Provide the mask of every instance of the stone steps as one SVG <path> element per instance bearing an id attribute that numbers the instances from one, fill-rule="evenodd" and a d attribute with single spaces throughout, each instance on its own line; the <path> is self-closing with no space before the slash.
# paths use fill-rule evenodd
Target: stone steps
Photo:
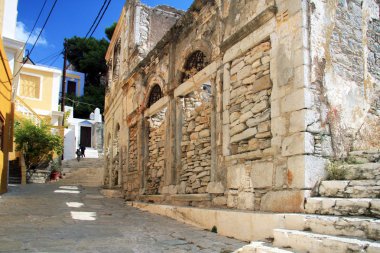
<path id="1" fill-rule="evenodd" d="M 252 242 L 248 245 L 247 245 L 240 249 L 236 251 L 233 252 L 235 253 L 292 253 L 295 251 L 290 251 L 288 250 L 275 247 L 267 243 L 258 241 L 256 242 Z"/>
<path id="2" fill-rule="evenodd" d="M 355 253 L 365 253 L 363 252 L 370 253 L 380 252 L 380 243 L 375 242 L 368 240 L 328 235 L 325 235 L 302 231 L 282 229 L 274 229 L 274 246 L 282 248 L 289 248 L 293 251 L 299 253 L 348 253 L 346 252 Z"/>
<path id="3" fill-rule="evenodd" d="M 284 217 L 285 223 L 284 227 L 287 229 L 292 230 L 308 231 L 319 234 L 331 235 L 340 236 L 355 237 L 365 239 L 376 240 L 380 240 L 380 220 L 375 218 L 355 217 L 334 216 L 318 215 L 296 214 L 285 214 Z"/>
<path id="4" fill-rule="evenodd" d="M 370 198 L 351 198 L 347 199 L 343 198 L 331 198 L 317 197 L 307 198 L 305 208 L 305 212 L 311 214 L 334 215 L 362 216 L 376 217 L 380 219 L 380 199 Z"/>
<path id="5" fill-rule="evenodd" d="M 353 151 L 349 153 L 349 156 L 350 160 L 353 160 L 357 162 L 367 163 L 370 162 L 380 162 L 380 151 L 378 150 L 363 150 L 359 151 Z"/>
<path id="6" fill-rule="evenodd" d="M 365 163 L 361 164 L 345 164 L 340 166 L 346 171 L 345 179 L 348 180 L 380 180 L 380 163 Z"/>
<path id="7" fill-rule="evenodd" d="M 319 186 L 319 190 L 318 191 L 320 196 L 327 197 L 355 198 L 380 198 L 380 180 L 347 180 L 341 181 L 333 180 L 331 181 L 322 181 Z"/>

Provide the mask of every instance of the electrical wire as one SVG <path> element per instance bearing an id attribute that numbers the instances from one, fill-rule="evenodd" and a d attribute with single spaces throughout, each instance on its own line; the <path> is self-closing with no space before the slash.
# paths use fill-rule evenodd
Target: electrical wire
<path id="1" fill-rule="evenodd" d="M 108 0 L 104 0 L 104 2 L 100 10 L 99 10 L 97 15 L 90 28 L 86 34 L 85 39 L 86 39 L 92 30 L 99 17 L 105 6 Z"/>
<path id="2" fill-rule="evenodd" d="M 106 7 L 105 8 L 102 14 L 101 15 L 101 16 L 92 32 L 90 36 L 88 37 L 92 37 L 92 36 L 96 30 L 101 21 L 104 16 L 104 15 L 108 8 L 112 0 L 109 0 Z"/>
<path id="3" fill-rule="evenodd" d="M 55 1 L 49 12 L 49 13 L 46 19 L 45 20 L 43 27 L 42 27 L 40 32 L 36 40 L 28 54 L 28 58 L 30 56 L 38 41 L 48 21 L 55 7 L 58 0 L 55 0 Z M 18 71 L 13 76 L 12 80 L 19 74 L 22 69 L 22 68 L 25 63 L 23 62 Z"/>
<path id="4" fill-rule="evenodd" d="M 48 21 L 55 7 L 58 0 L 55 0 L 55 1 L 52 7 L 51 8 L 49 13 L 39 34 L 35 42 L 29 52 L 28 57 L 32 53 L 40 37 Z"/>
<path id="5" fill-rule="evenodd" d="M 29 35 L 23 47 L 23 48 L 19 54 L 16 59 L 18 59 L 22 53 L 24 51 L 27 44 L 29 40 L 33 33 L 34 29 L 35 29 L 38 22 L 44 9 L 47 2 L 47 0 L 45 0 L 43 4 L 36 20 L 30 33 L 29 34 Z"/>
<path id="6" fill-rule="evenodd" d="M 58 55 L 62 54 L 63 52 L 61 49 L 60 51 L 56 51 L 55 53 L 48 55 L 48 56 L 37 61 L 35 62 L 37 63 L 41 63 L 49 61 L 51 61 L 49 60 L 57 56 Z"/>

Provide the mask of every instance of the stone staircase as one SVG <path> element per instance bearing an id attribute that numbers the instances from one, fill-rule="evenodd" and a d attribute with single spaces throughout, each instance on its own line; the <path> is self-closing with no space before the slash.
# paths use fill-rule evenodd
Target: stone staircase
<path id="1" fill-rule="evenodd" d="M 101 158 L 89 158 L 86 151 L 86 158 L 81 158 L 79 162 L 76 159 L 63 161 L 62 165 L 62 169 L 63 179 L 59 180 L 59 184 L 72 185 L 80 185 L 90 187 L 98 187 L 103 185 L 104 167 L 104 160 Z"/>
<path id="2" fill-rule="evenodd" d="M 274 229 L 273 242 L 253 242 L 239 250 L 235 253 L 284 253 L 288 252 L 307 253 L 360 253 L 380 253 L 380 165 L 379 161 L 380 155 L 379 151 L 368 152 L 364 151 L 356 151 L 351 153 L 349 158 L 350 164 L 339 165 L 339 169 L 345 170 L 344 177 L 340 180 L 328 180 L 320 182 L 313 196 L 306 199 L 305 208 L 305 214 L 283 214 L 283 228 Z"/>

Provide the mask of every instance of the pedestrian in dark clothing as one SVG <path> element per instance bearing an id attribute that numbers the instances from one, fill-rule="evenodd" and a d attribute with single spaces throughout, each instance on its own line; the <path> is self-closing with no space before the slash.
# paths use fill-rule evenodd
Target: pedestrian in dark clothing
<path id="1" fill-rule="evenodd" d="M 85 153 L 86 147 L 85 146 L 81 144 L 80 147 L 82 157 L 85 157 Z"/>

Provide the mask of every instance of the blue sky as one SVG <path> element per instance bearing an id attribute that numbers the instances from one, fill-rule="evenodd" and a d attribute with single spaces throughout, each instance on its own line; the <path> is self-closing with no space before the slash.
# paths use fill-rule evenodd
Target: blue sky
<path id="1" fill-rule="evenodd" d="M 50 65 L 61 69 L 63 62 L 62 56 L 57 56 L 63 47 L 63 42 L 64 38 L 69 38 L 75 36 L 84 37 L 89 29 L 104 1 L 102 0 L 58 0 L 54 10 L 36 46 L 31 55 L 31 58 L 34 62 L 45 65 Z M 34 23 L 45 0 L 19 0 L 18 7 L 18 13 L 17 36 L 25 40 L 33 27 Z M 119 18 L 125 0 L 112 0 L 112 1 L 107 11 L 93 36 L 97 38 L 105 37 L 104 30 Z M 142 0 L 141 2 L 150 6 L 163 5 L 169 5 L 179 9 L 186 10 L 194 0 Z M 55 0 L 48 0 L 45 8 L 33 34 L 27 46 L 27 50 L 31 47 L 37 36 L 50 9 Z"/>

